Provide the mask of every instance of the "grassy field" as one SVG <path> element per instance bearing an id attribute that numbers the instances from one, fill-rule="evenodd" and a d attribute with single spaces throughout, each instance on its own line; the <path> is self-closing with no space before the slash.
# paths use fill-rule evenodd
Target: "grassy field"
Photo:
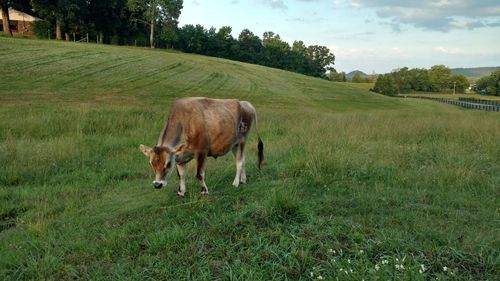
<path id="1" fill-rule="evenodd" d="M 180 280 L 184 279 L 215 280 L 499 280 L 499 259 L 500 115 L 496 112 L 470 111 L 431 101 L 389 98 L 346 85 L 263 67 L 214 58 L 161 51 L 96 45 L 0 38 L 0 280 Z M 211 196 L 200 196 L 193 163 L 189 165 L 188 194 L 184 200 L 176 196 L 178 180 L 174 178 L 162 191 L 151 188 L 152 174 L 145 157 L 138 149 L 138 144 L 154 145 L 173 100 L 186 96 L 202 96 L 245 99 L 253 103 L 259 115 L 259 129 L 265 144 L 266 163 L 262 173 L 256 169 L 256 138 L 253 132 L 247 152 L 248 183 L 237 189 L 231 187 L 235 167 L 232 155 L 209 160 L 206 174 Z"/>

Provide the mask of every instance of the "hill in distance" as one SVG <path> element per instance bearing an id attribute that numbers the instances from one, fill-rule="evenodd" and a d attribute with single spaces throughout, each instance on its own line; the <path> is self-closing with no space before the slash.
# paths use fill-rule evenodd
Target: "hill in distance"
<path id="1" fill-rule="evenodd" d="M 359 73 L 362 78 L 366 77 L 369 75 L 363 72 L 364 71 L 355 70 L 353 71 L 352 71 L 346 74 L 346 79 L 351 80 L 356 73 Z"/>
<path id="2" fill-rule="evenodd" d="M 499 69 L 500 69 L 500 65 L 495 67 L 484 67 L 464 68 L 453 68 L 451 69 L 453 74 L 461 74 L 467 77 L 472 78 L 478 78 L 490 75 L 493 72 Z"/>

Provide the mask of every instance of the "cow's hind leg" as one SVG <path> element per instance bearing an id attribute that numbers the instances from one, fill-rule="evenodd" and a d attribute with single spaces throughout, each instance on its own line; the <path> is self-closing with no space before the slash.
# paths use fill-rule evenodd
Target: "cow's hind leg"
<path id="1" fill-rule="evenodd" d="M 179 189 L 177 194 L 182 197 L 184 197 L 186 189 L 185 180 L 186 171 L 186 167 L 185 164 L 178 164 L 177 167 L 177 169 L 179 177 Z"/>
<path id="2" fill-rule="evenodd" d="M 206 187 L 205 178 L 205 169 L 206 155 L 202 154 L 199 154 L 197 158 L 197 177 L 200 183 L 201 189 L 201 194 L 209 194 L 207 185 Z"/>
<path id="3" fill-rule="evenodd" d="M 244 143 L 238 143 L 233 150 L 236 160 L 236 175 L 232 185 L 235 187 L 238 187 L 240 183 L 245 183 L 246 181 L 246 174 L 244 170 L 244 160 L 245 162 L 243 151 L 244 153 Z"/>
<path id="4" fill-rule="evenodd" d="M 245 184 L 246 182 L 246 176 L 245 163 L 246 165 L 245 156 L 245 144 L 243 141 L 240 145 L 241 155 L 241 168 L 240 183 Z"/>

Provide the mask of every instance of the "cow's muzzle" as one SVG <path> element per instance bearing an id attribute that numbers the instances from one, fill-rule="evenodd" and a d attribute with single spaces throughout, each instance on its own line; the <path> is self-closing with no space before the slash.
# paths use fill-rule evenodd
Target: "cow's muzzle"
<path id="1" fill-rule="evenodd" d="M 152 183 L 154 188 L 157 189 L 161 189 L 165 184 L 165 182 L 163 181 L 153 181 L 153 183 Z"/>

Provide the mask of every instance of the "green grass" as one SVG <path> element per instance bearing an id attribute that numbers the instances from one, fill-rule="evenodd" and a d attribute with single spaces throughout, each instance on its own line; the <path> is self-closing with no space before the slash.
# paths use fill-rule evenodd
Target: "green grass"
<path id="1" fill-rule="evenodd" d="M 103 280 L 309 280 L 321 277 L 328 280 L 497 280 L 499 275 L 498 204 L 500 180 L 500 115 L 495 112 L 469 111 L 448 105 L 422 100 L 388 98 L 342 83 L 335 83 L 278 70 L 220 59 L 162 51 L 98 45 L 0 38 L 0 247 L 0 280 L 61 280 L 80 279 Z M 178 180 L 174 178 L 164 190 L 154 190 L 150 185 L 152 177 L 146 159 L 138 149 L 138 144 L 154 145 L 173 100 L 186 96 L 203 96 L 244 99 L 253 103 L 259 115 L 259 129 L 265 144 L 266 163 L 262 173 L 256 169 L 256 140 L 253 132 L 247 152 L 247 184 L 235 190 L 231 185 L 235 170 L 233 157 L 229 155 L 208 162 L 206 176 L 211 195 L 200 196 L 193 163 L 189 164 L 188 193 L 183 200 L 176 196 Z"/>
<path id="2" fill-rule="evenodd" d="M 363 83 L 345 82 L 341 82 L 354 88 L 368 91 L 373 88 L 375 83 Z"/>

